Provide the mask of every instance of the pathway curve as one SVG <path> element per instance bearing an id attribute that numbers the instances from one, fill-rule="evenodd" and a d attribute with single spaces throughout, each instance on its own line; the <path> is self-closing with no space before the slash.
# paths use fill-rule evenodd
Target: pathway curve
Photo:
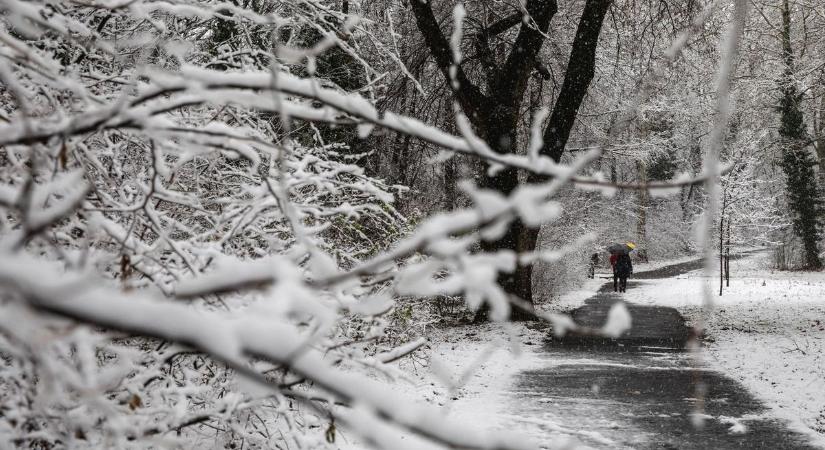
<path id="1" fill-rule="evenodd" d="M 813 449 L 804 436 L 789 429 L 786 424 L 771 417 L 769 411 L 742 386 L 722 373 L 703 367 L 696 368 L 684 347 L 689 333 L 684 318 L 673 308 L 627 304 L 633 320 L 632 328 L 616 340 L 575 335 L 548 342 L 540 357 L 546 360 L 546 366 L 519 374 L 510 392 L 504 393 L 507 412 L 507 425 L 531 435 L 548 448 L 556 448 L 559 436 L 572 434 L 579 443 L 596 448 L 670 449 Z M 570 314 L 579 324 L 597 327 L 603 324 L 610 306 L 622 298 L 613 292 L 611 282 Z M 634 279 L 662 279 L 700 268 L 701 262 L 691 262 L 637 274 Z M 696 402 L 697 384 L 705 389 L 703 426 L 696 428 L 692 420 Z M 636 282 L 630 281 L 627 288 L 631 290 Z"/>

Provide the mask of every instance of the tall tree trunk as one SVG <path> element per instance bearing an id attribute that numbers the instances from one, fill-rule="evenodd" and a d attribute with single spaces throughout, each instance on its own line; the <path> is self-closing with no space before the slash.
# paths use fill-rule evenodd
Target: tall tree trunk
<path id="1" fill-rule="evenodd" d="M 456 179 L 458 178 L 458 163 L 455 156 L 444 162 L 443 168 L 444 184 L 443 188 L 442 207 L 445 211 L 450 211 L 455 208 L 458 195 Z"/>
<path id="2" fill-rule="evenodd" d="M 825 90 L 819 92 L 820 98 L 820 102 L 814 124 L 814 144 L 817 156 L 820 182 L 820 187 L 825 188 Z"/>
<path id="3" fill-rule="evenodd" d="M 822 203 L 814 170 L 815 163 L 808 147 L 808 137 L 800 105 L 802 96 L 798 93 L 794 78 L 794 57 L 791 45 L 791 30 L 789 0 L 783 0 L 782 9 L 782 43 L 785 72 L 780 84 L 780 88 L 783 95 L 781 102 L 781 122 L 779 130 L 783 145 L 781 165 L 787 177 L 787 197 L 793 217 L 793 226 L 795 233 L 802 242 L 804 250 L 804 267 L 815 270 L 822 267 L 818 246 L 820 234 Z"/>
<path id="4" fill-rule="evenodd" d="M 580 107 L 595 73 L 595 53 L 604 19 L 613 0 L 587 0 L 585 4 L 573 43 L 564 80 L 551 115 L 550 120 L 543 137 L 544 143 L 541 153 L 559 162 L 563 154 Z"/>
<path id="5" fill-rule="evenodd" d="M 687 223 L 697 214 L 697 198 L 701 200 L 701 194 L 698 190 L 699 186 L 692 184 L 686 188 L 683 188 L 684 195 L 682 205 L 682 218 L 683 222 Z M 690 148 L 689 159 L 692 175 L 695 176 L 699 175 L 701 171 L 702 160 L 701 147 L 698 143 L 699 139 L 695 137 L 691 137 L 692 144 Z"/>
<path id="6" fill-rule="evenodd" d="M 732 218 L 728 217 L 726 225 L 726 237 L 725 260 L 725 273 L 726 287 L 730 287 L 730 261 L 731 239 L 731 224 Z"/>
<path id="7" fill-rule="evenodd" d="M 443 188 L 442 207 L 445 211 L 450 211 L 459 205 L 457 184 L 460 174 L 460 164 L 459 155 L 455 154 L 444 162 L 443 167 L 443 180 L 444 184 Z M 455 133 L 455 127 L 453 121 L 446 121 L 442 128 L 451 133 Z M 451 110 L 450 101 L 442 101 L 442 107 L 446 118 Z"/>
<path id="8" fill-rule="evenodd" d="M 481 247 L 486 252 L 495 252 L 506 250 L 522 253 L 534 251 L 536 247 L 539 229 L 528 227 L 519 220 L 515 220 L 508 228 L 504 235 L 496 241 L 483 241 Z M 497 282 L 510 294 L 531 305 L 533 304 L 532 280 L 532 264 L 522 265 L 518 264 L 513 273 L 501 273 Z M 508 168 L 497 172 L 494 176 L 485 176 L 482 181 L 482 187 L 492 189 L 509 196 L 519 185 L 518 170 Z M 500 153 L 508 153 L 512 145 L 516 142 L 515 123 L 509 124 L 499 122 L 498 126 L 491 123 L 488 127 L 489 133 L 486 137 L 487 142 L 499 144 L 493 148 Z M 511 314 L 511 320 L 525 320 L 533 317 L 519 308 L 514 308 Z M 487 309 L 483 307 L 476 316 L 475 322 L 486 320 Z"/>
<path id="9" fill-rule="evenodd" d="M 487 79 L 488 93 L 484 92 L 470 80 L 460 64 L 453 60 L 453 53 L 433 11 L 431 0 L 411 0 L 410 5 L 426 45 L 464 113 L 492 149 L 503 154 L 514 153 L 516 149 L 518 124 L 527 85 L 538 62 L 537 57 L 549 29 L 550 21 L 557 11 L 556 0 L 527 0 L 522 4 L 531 21 L 524 21 L 521 13 L 500 20 L 480 31 L 476 37 L 476 51 L 487 66 Z M 586 0 L 574 40 L 565 77 L 548 125 L 543 134 L 544 144 L 540 152 L 558 162 L 561 158 L 579 109 L 595 72 L 595 54 L 603 20 L 613 0 Z M 492 242 L 482 242 L 482 250 L 489 252 L 505 250 L 520 252 L 533 252 L 537 246 L 538 229 L 529 229 L 519 221 L 514 221 L 502 238 Z M 513 274 L 501 274 L 499 281 L 507 292 L 532 304 L 532 266 L 517 266 Z M 518 170 L 505 169 L 492 176 L 485 176 L 481 181 L 482 186 L 508 195 L 519 185 Z M 505 60 L 499 63 L 488 46 L 490 37 L 501 33 L 519 24 L 520 29 Z M 542 177 L 528 177 L 529 182 L 545 181 Z M 483 308 L 477 318 L 487 316 Z M 513 317 L 518 318 L 521 314 L 515 313 Z"/>
<path id="10" fill-rule="evenodd" d="M 529 252 L 536 250 L 539 229 L 528 227 L 518 220 L 508 227 L 507 232 L 500 240 L 493 242 L 485 242 L 481 245 L 484 251 L 491 252 L 502 250 L 513 250 L 519 253 Z M 533 264 L 518 264 L 513 273 L 501 273 L 498 281 L 505 291 L 530 305 L 533 305 L 532 274 L 533 270 Z M 534 318 L 531 314 L 519 308 L 514 308 L 511 314 L 511 320 L 528 320 Z M 476 316 L 476 322 L 486 320 L 487 308 L 482 308 Z"/>
<path id="11" fill-rule="evenodd" d="M 723 296 L 724 276 L 724 254 L 723 243 L 724 235 L 723 231 L 724 229 L 725 219 L 724 214 L 721 214 L 719 221 L 719 296 Z"/>
<path id="12" fill-rule="evenodd" d="M 637 192 L 637 228 L 636 232 L 637 238 L 637 255 L 640 260 L 644 262 L 648 262 L 648 247 L 646 230 L 647 218 L 647 214 L 650 203 L 650 198 L 647 190 L 642 189 Z M 647 183 L 647 169 L 645 161 L 639 160 L 637 163 L 637 168 L 640 178 L 640 183 Z"/>

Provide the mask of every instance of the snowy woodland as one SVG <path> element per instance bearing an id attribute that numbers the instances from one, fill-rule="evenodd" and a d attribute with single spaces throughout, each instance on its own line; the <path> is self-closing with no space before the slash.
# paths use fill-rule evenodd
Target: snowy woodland
<path id="1" fill-rule="evenodd" d="M 529 324 L 543 324 L 543 335 L 560 335 L 580 327 L 564 313 L 563 298 L 585 287 L 590 255 L 599 253 L 598 273 L 610 270 L 604 248 L 612 242 L 636 242 L 635 264 L 704 257 L 704 283 L 686 283 L 680 295 L 692 295 L 695 335 L 714 320 L 714 303 L 736 293 L 736 276 L 721 289 L 726 257 L 757 251 L 767 255 L 759 269 L 778 279 L 804 275 L 809 297 L 825 299 L 822 265 L 825 174 L 825 10 L 819 0 L 444 0 L 0 0 L 0 449 L 150 448 L 282 449 L 401 448 L 409 436 L 436 448 L 499 449 L 537 448 L 521 433 L 495 430 L 479 420 L 447 414 L 441 404 L 407 387 L 420 371 L 455 395 L 492 352 L 482 348 L 461 371 L 431 356 L 441 336 L 459 329 L 501 329 L 504 352 L 524 352 L 518 337 Z M 604 328 L 578 331 L 618 337 L 629 325 L 619 310 Z M 811 410 L 823 416 L 820 432 L 825 433 L 825 399 Z"/>

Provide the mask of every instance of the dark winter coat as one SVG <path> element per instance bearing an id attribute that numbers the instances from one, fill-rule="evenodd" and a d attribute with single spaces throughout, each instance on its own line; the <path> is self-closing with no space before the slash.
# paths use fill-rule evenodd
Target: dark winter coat
<path id="1" fill-rule="evenodd" d="M 633 272 L 632 263 L 629 255 L 624 254 L 618 256 L 614 269 L 614 273 L 620 278 L 626 278 L 630 276 Z"/>

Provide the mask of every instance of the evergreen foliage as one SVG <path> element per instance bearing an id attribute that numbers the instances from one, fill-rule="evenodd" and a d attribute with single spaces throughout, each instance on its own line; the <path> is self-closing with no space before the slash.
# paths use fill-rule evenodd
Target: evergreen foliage
<path id="1" fill-rule="evenodd" d="M 786 183 L 788 204 L 793 216 L 793 225 L 795 233 L 802 241 L 804 249 L 804 259 L 806 268 L 817 269 L 822 267 L 818 246 L 822 225 L 821 216 L 823 209 L 823 200 L 819 197 L 814 167 L 816 162 L 804 142 L 804 128 L 802 122 L 802 114 L 795 102 L 789 101 L 786 96 L 782 102 L 782 124 L 780 128 L 780 133 L 783 138 L 783 150 L 780 164 L 787 177 Z M 802 131 L 802 135 L 788 133 L 798 133 Z"/>
<path id="2" fill-rule="evenodd" d="M 817 180 L 814 168 L 815 162 L 808 148 L 808 139 L 803 116 L 800 106 L 802 95 L 797 92 L 793 77 L 793 67 L 794 59 L 790 41 L 790 21 L 788 4 L 785 0 L 783 12 L 783 49 L 785 64 L 785 75 L 780 83 L 782 98 L 780 102 L 780 124 L 779 133 L 782 139 L 782 155 L 780 164 L 787 177 L 786 181 L 788 205 L 792 213 L 794 233 L 802 240 L 804 251 L 804 266 L 808 269 L 818 269 L 822 267 L 818 246 L 822 224 L 821 217 L 823 203 L 818 194 Z"/>

